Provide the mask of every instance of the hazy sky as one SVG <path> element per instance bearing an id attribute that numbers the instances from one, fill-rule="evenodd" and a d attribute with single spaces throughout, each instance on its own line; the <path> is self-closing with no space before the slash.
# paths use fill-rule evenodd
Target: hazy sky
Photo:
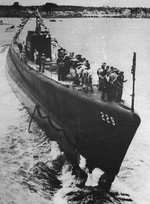
<path id="1" fill-rule="evenodd" d="M 59 5 L 73 5 L 90 6 L 117 6 L 115 7 L 119 6 L 138 7 L 150 7 L 150 0 L 0 0 L 0 5 L 11 5 L 15 2 L 17 1 L 21 5 L 42 5 L 49 2 L 58 4 Z"/>

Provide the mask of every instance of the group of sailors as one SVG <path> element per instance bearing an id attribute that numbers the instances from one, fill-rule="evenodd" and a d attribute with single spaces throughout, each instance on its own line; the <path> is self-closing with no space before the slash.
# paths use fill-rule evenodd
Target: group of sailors
<path id="1" fill-rule="evenodd" d="M 91 67 L 89 61 L 85 58 L 81 57 L 83 56 L 79 54 L 75 56 L 74 57 L 74 53 L 70 53 L 68 54 L 65 49 L 61 48 L 58 51 L 57 63 L 58 71 L 58 81 L 73 80 L 73 84 L 76 86 L 81 86 L 84 91 L 86 93 L 90 91 L 93 92 L 92 72 Z M 123 84 L 128 80 L 124 80 L 124 72 L 118 70 L 118 69 L 111 66 L 106 65 L 106 63 L 103 63 L 99 69 L 97 70 L 98 80 L 98 90 L 103 94 L 101 95 L 103 100 L 112 101 L 118 101 L 118 102 L 122 100 L 123 88 Z M 39 64 L 39 71 L 44 72 L 46 60 L 46 57 L 44 53 L 40 54 L 35 48 L 33 55 L 34 61 L 35 64 Z M 21 58 L 25 63 L 26 57 L 25 50 L 25 45 L 20 43 L 18 45 L 20 52 Z"/>
<path id="2" fill-rule="evenodd" d="M 61 48 L 58 51 L 57 65 L 58 67 L 58 80 L 68 80 L 69 75 L 72 67 L 74 71 L 74 75 L 73 80 L 74 84 L 78 86 L 82 86 L 83 90 L 86 92 L 90 91 L 92 92 L 94 91 L 93 87 L 92 78 L 92 74 L 91 67 L 89 61 L 85 58 L 81 57 L 83 56 L 79 54 L 75 56 L 74 57 L 74 53 L 70 53 L 69 56 L 65 49 Z M 118 69 L 111 66 L 106 65 L 106 63 L 103 63 L 99 69 L 97 71 L 98 79 L 98 90 L 103 94 L 101 95 L 103 100 L 112 101 L 118 101 L 118 102 L 122 100 L 123 88 L 123 84 L 128 80 L 124 80 L 124 72 L 123 72 Z"/>
<path id="3" fill-rule="evenodd" d="M 83 56 L 79 54 L 75 56 L 74 57 L 74 53 L 69 53 L 69 56 L 65 49 L 61 48 L 58 51 L 57 65 L 58 67 L 58 80 L 61 81 L 59 80 L 65 81 L 63 80 L 69 79 L 70 75 L 68 74 L 71 74 L 74 85 L 81 86 L 82 86 L 84 91 L 86 92 L 90 91 L 93 92 L 92 78 L 92 74 L 90 65 L 89 61 L 85 58 L 81 57 Z"/>
<path id="4" fill-rule="evenodd" d="M 99 79 L 98 90 L 101 91 L 102 91 L 102 98 L 103 100 L 114 101 L 118 101 L 118 102 L 122 100 L 123 88 L 123 83 L 127 81 L 128 80 L 124 80 L 124 72 L 120 71 L 112 66 L 111 67 L 106 65 L 106 63 L 103 63 L 101 67 L 97 70 L 97 74 Z"/>

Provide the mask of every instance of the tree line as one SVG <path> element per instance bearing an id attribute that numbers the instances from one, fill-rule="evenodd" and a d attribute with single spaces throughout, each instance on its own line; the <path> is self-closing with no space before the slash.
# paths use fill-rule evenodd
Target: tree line
<path id="1" fill-rule="evenodd" d="M 28 10 L 32 10 L 30 11 L 37 9 L 41 12 L 43 17 L 51 17 L 53 11 L 56 14 L 52 16 L 55 17 L 61 17 L 59 12 L 61 12 L 61 16 L 62 14 L 62 12 L 68 12 L 68 16 L 66 17 L 69 17 L 69 12 L 71 12 L 75 14 L 81 14 L 76 16 L 83 17 L 82 13 L 95 13 L 102 12 L 105 17 L 106 15 L 106 17 L 110 15 L 112 16 L 129 17 L 148 17 L 149 19 L 150 13 L 150 8 L 134 7 L 136 8 L 126 7 L 103 7 L 105 6 L 99 7 L 94 7 L 76 6 L 58 5 L 54 3 L 45 3 L 44 5 L 36 6 L 23 6 L 18 3 L 20 2 L 14 2 L 13 5 L 0 5 L 0 17 L 23 17 L 25 12 Z M 73 17 L 73 16 L 74 15 L 70 16 Z"/>

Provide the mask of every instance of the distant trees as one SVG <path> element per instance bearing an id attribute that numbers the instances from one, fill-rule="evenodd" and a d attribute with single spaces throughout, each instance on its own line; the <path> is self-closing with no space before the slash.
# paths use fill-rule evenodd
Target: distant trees
<path id="1" fill-rule="evenodd" d="M 13 3 L 12 8 L 16 9 L 20 9 L 21 7 L 19 4 L 19 2 L 14 2 L 14 5 Z"/>
<path id="2" fill-rule="evenodd" d="M 34 10 L 38 9 L 44 17 L 52 16 L 55 17 L 61 17 L 59 16 L 68 17 L 82 17 L 86 16 L 85 10 L 89 15 L 93 15 L 101 16 L 101 14 L 105 16 L 118 17 L 138 18 L 150 18 L 150 8 L 135 7 L 129 8 L 131 7 L 108 7 L 104 6 L 100 7 L 88 7 L 65 5 L 58 5 L 54 3 L 45 3 L 44 5 L 36 6 L 23 6 L 19 5 L 19 0 L 16 0 L 11 6 L 5 5 L 0 5 L 0 17 L 16 17 L 23 16 L 26 10 L 30 10 L 34 11 Z"/>
<path id="3" fill-rule="evenodd" d="M 53 10 L 58 7 L 58 5 L 53 3 L 46 3 L 46 4 L 42 6 L 44 7 L 42 7 L 44 11 L 48 12 Z"/>

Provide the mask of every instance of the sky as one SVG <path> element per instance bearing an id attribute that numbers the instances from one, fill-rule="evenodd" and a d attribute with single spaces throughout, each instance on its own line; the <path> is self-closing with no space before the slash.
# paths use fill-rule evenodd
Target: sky
<path id="1" fill-rule="evenodd" d="M 59 5 L 69 5 L 86 6 L 107 6 L 124 7 L 150 7 L 150 0 L 0 0 L 0 5 L 11 5 L 15 2 L 19 2 L 19 4 L 24 6 L 37 5 L 44 5 L 46 3 L 55 3 Z"/>

